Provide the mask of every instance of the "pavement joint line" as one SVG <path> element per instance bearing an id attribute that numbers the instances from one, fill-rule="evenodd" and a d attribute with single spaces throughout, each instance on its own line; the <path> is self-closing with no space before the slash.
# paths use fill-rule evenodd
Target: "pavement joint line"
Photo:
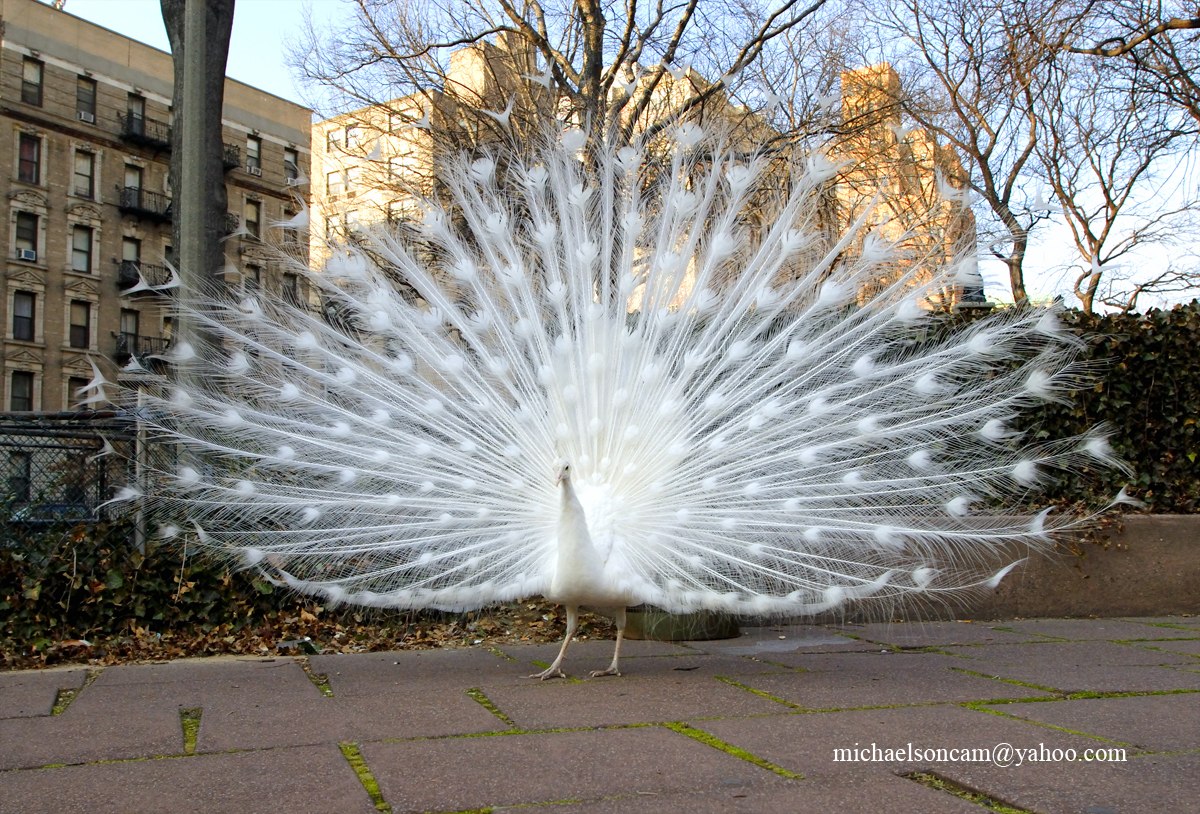
<path id="1" fill-rule="evenodd" d="M 1197 632 L 1197 628 L 1193 626 L 1184 625 L 1168 622 L 1151 622 L 1134 619 L 1127 619 L 1123 621 L 1129 621 L 1137 624 L 1141 624 L 1149 626 L 1171 629 L 1184 630 L 1190 632 Z"/>
<path id="2" fill-rule="evenodd" d="M 499 647 L 495 645 L 487 645 L 484 649 L 488 652 L 497 657 L 508 662 L 517 662 L 516 658 L 506 653 Z"/>
<path id="3" fill-rule="evenodd" d="M 1131 743 L 1045 722 L 1019 716 L 967 702 L 961 705 L 966 709 L 996 716 L 1004 719 L 1031 725 L 1050 730 L 1124 747 L 1130 749 L 1137 749 L 1136 745 Z"/>
<path id="4" fill-rule="evenodd" d="M 340 751 L 368 795 L 376 810 L 390 814 L 392 809 L 383 796 L 376 779 L 362 754 L 358 743 L 347 741 L 338 743 Z"/>
<path id="5" fill-rule="evenodd" d="M 663 724 L 664 728 L 684 736 L 736 758 L 772 772 L 788 780 L 803 780 L 804 776 L 778 765 L 716 737 L 710 733 L 681 722 L 671 722 Z"/>
<path id="6" fill-rule="evenodd" d="M 61 688 L 57 691 L 55 701 L 51 710 L 51 717 L 63 714 L 75 699 L 100 676 L 104 668 L 88 668 L 83 683 L 77 688 Z"/>
<path id="7" fill-rule="evenodd" d="M 513 730 L 519 730 L 520 728 L 513 719 L 501 710 L 486 694 L 481 688 L 475 687 L 466 690 L 466 695 L 471 698 L 493 715 L 508 726 Z"/>
<path id="8" fill-rule="evenodd" d="M 987 795 L 947 779 L 935 773 L 926 771 L 920 771 L 899 775 L 935 791 L 946 793 L 981 807 L 996 814 L 1037 814 L 1030 810 L 1014 806 L 995 799 Z"/>
<path id="9" fill-rule="evenodd" d="M 183 739 L 183 749 L 185 755 L 194 755 L 196 751 L 202 716 L 202 708 L 198 707 L 191 708 L 180 708 L 179 712 Z"/>
<path id="10" fill-rule="evenodd" d="M 951 670 L 976 677 L 982 678 L 1008 684 L 1014 686 L 1037 690 L 1061 696 L 1064 696 L 1068 694 L 1056 688 L 1016 679 L 1003 677 L 998 675 L 989 674 L 960 667 L 950 667 Z"/>
<path id="11" fill-rule="evenodd" d="M 318 673 L 313 670 L 310 660 L 307 656 L 302 656 L 295 659 L 310 681 L 321 693 L 325 697 L 334 697 L 328 673 Z"/>
<path id="12" fill-rule="evenodd" d="M 773 702 L 780 704 L 797 711 L 809 711 L 808 708 L 762 690 L 757 689 L 727 676 L 718 675 L 714 678 L 720 682 Z"/>

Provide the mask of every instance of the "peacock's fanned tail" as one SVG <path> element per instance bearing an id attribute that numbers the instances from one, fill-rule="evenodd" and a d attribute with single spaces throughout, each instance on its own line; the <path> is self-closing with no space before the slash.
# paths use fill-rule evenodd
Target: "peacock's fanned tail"
<path id="1" fill-rule="evenodd" d="M 464 159 L 446 170 L 447 198 L 427 204 L 421 221 L 400 230 L 373 229 L 309 276 L 315 305 L 296 306 L 267 296 L 212 298 L 192 304 L 182 317 L 207 343 L 178 344 L 170 353 L 183 383 L 142 396 L 141 418 L 181 450 L 173 470 L 151 473 L 124 493 L 154 510 L 165 536 L 183 535 L 298 589 L 369 606 L 463 609 L 548 592 L 556 558 L 556 461 L 568 460 L 593 541 L 607 559 L 607 573 L 632 600 L 678 611 L 709 608 L 755 613 L 814 613 L 867 597 L 893 601 L 994 583 L 1025 550 L 1042 548 L 1071 518 L 1009 510 L 1054 470 L 1111 458 L 1101 434 L 1031 444 L 1010 428 L 1020 411 L 1075 386 L 1074 343 L 1047 309 L 1008 310 L 949 333 L 926 306 L 957 283 L 965 263 L 939 266 L 868 233 L 829 238 L 822 226 L 822 200 L 833 169 L 818 159 L 784 179 L 762 158 L 720 158 L 686 132 L 669 159 L 653 163 L 634 147 L 581 155 L 575 133 L 529 159 Z"/>

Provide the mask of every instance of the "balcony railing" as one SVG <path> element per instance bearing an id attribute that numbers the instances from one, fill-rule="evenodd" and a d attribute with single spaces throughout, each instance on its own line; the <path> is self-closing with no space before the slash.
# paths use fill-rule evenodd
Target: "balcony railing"
<path id="1" fill-rule="evenodd" d="M 130 112 L 117 114 L 121 127 L 121 138 L 129 142 L 158 149 L 169 150 L 171 145 L 171 127 L 168 123 L 153 119 L 149 119 L 137 113 Z"/>
<path id="2" fill-rule="evenodd" d="M 123 213 L 130 214 L 161 222 L 169 222 L 172 218 L 172 200 L 165 195 L 147 190 L 139 187 L 118 187 L 119 196 L 118 207 Z"/>
<path id="3" fill-rule="evenodd" d="M 239 216 L 233 213 L 226 212 L 224 220 L 224 232 L 226 236 L 232 235 L 239 229 L 241 221 Z"/>
<path id="4" fill-rule="evenodd" d="M 241 164 L 241 151 L 239 146 L 233 144 L 225 143 L 223 149 L 223 166 L 226 171 L 239 167 Z"/>
<path id="5" fill-rule="evenodd" d="M 143 279 L 147 285 L 152 287 L 164 285 L 170 281 L 171 277 L 170 269 L 164 265 L 153 265 L 134 260 L 122 260 L 117 262 L 118 268 L 118 288 L 123 291 L 138 285 Z"/>
<path id="6" fill-rule="evenodd" d="M 162 360 L 148 358 L 161 355 L 170 348 L 171 340 L 163 337 L 152 337 L 123 332 L 115 335 L 116 340 L 113 357 L 118 364 L 125 365 L 133 358 L 137 358 L 138 362 L 148 369 L 152 369 L 163 364 Z"/>

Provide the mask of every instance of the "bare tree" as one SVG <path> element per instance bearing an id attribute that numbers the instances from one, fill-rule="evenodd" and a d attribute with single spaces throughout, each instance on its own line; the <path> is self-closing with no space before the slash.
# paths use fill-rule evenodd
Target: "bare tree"
<path id="1" fill-rule="evenodd" d="M 586 128 L 589 132 L 627 141 L 638 130 L 665 128 L 714 99 L 723 101 L 740 74 L 756 64 L 770 44 L 808 22 L 828 0 L 784 0 L 778 4 L 754 0 L 730 0 L 717 4 L 688 0 L 673 4 L 630 0 L 619 6 L 591 0 L 522 0 L 417 0 L 403 3 L 386 0 L 353 0 L 354 18 L 333 32 L 310 25 L 292 58 L 309 82 L 361 107 L 415 95 L 427 98 L 430 110 L 445 94 L 476 103 L 457 105 L 452 116 L 471 117 L 486 129 L 505 128 L 523 115 L 549 110 Z M 451 64 L 465 46 L 484 46 L 482 65 L 496 81 L 487 87 L 465 87 Z M 472 110 L 497 104 L 502 109 Z"/>
<path id="2" fill-rule="evenodd" d="M 1148 244 L 1169 242 L 1175 235 L 1187 232 L 1197 206 L 1194 197 L 1166 188 L 1185 147 L 1190 146 L 1193 134 L 1181 125 L 1181 118 L 1173 108 L 1157 103 L 1147 85 L 1115 62 L 1066 55 L 1047 66 L 1039 111 L 1045 126 L 1036 151 L 1065 217 L 1082 264 L 1073 286 L 1084 311 L 1091 312 L 1097 303 L 1102 279 L 1114 264 L 1133 251 Z M 1134 297 L 1179 280 L 1172 272 L 1154 282 L 1134 276 Z"/>
<path id="3" fill-rule="evenodd" d="M 1027 301 L 1024 268 L 1031 232 L 1050 215 L 1038 200 L 1030 170 L 1036 166 L 1036 146 L 1042 133 L 1038 110 L 1039 80 L 1055 50 L 1023 34 L 1018 10 L 1030 16 L 1053 14 L 1056 0 L 1032 0 L 1020 4 L 999 0 L 905 0 L 885 7 L 878 18 L 882 29 L 896 38 L 887 50 L 900 67 L 905 89 L 904 110 L 922 129 L 929 131 L 954 150 L 964 163 L 966 181 L 990 217 L 980 224 L 980 245 L 1007 265 L 1010 289 L 1017 304 Z"/>

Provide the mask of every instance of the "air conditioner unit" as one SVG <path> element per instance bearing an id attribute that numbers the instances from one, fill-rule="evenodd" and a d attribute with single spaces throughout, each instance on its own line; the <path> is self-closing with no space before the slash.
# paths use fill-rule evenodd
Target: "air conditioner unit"
<path id="1" fill-rule="evenodd" d="M 37 258 L 37 251 L 30 249 L 16 249 L 16 256 L 18 260 L 36 262 Z"/>
<path id="2" fill-rule="evenodd" d="M 83 111 L 78 111 L 78 119 L 87 123 L 95 123 L 95 115 L 93 112 Z"/>
<path id="3" fill-rule="evenodd" d="M 261 177 L 262 171 L 260 167 L 254 166 L 247 166 L 246 170 L 249 174 L 253 176 L 257 176 Z"/>

